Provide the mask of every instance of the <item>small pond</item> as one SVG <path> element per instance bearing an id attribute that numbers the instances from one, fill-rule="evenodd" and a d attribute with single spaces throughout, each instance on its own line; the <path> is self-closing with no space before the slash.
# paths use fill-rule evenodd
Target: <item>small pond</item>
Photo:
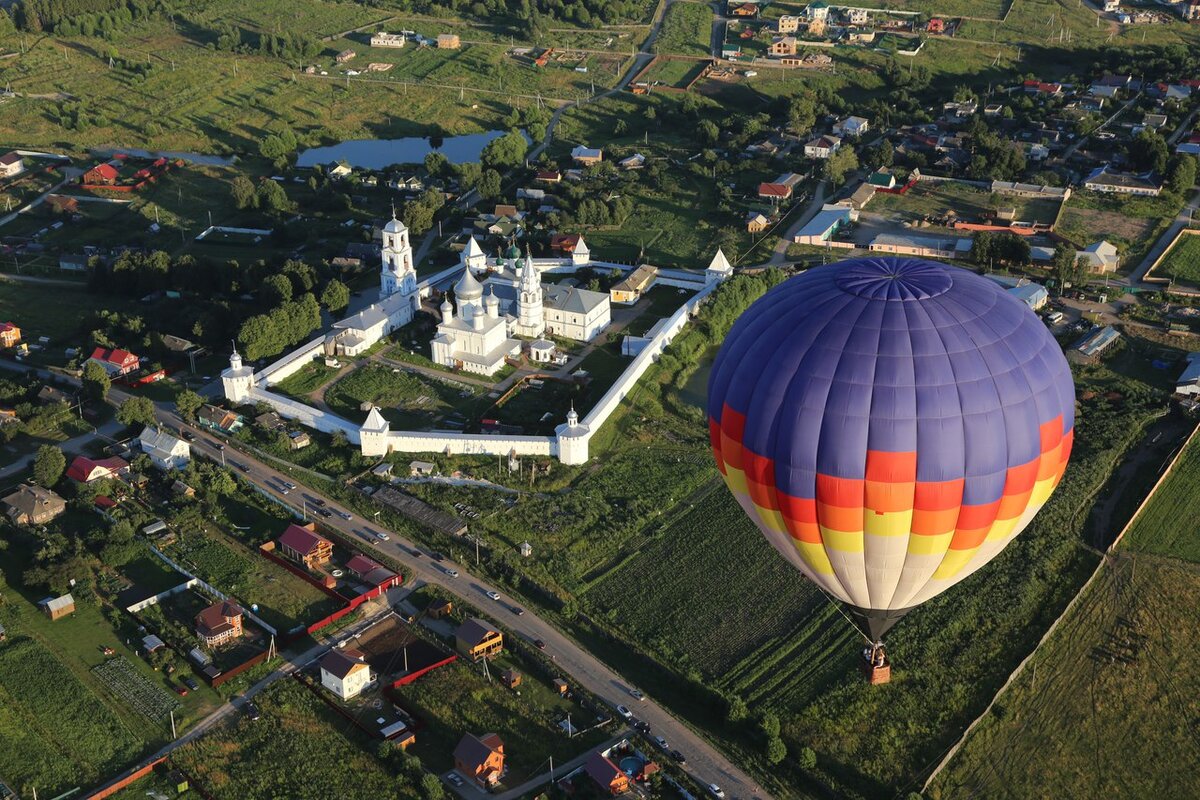
<path id="1" fill-rule="evenodd" d="M 356 168 L 378 170 L 393 164 L 420 164 L 431 151 L 441 152 L 453 165 L 478 161 L 482 151 L 487 144 L 506 133 L 500 129 L 481 133 L 444 137 L 409 137 L 394 139 L 369 139 L 347 140 L 334 145 L 310 148 L 299 153 L 297 167 L 308 167 L 342 161 Z M 532 143 L 528 136 L 522 131 L 528 143 Z"/>

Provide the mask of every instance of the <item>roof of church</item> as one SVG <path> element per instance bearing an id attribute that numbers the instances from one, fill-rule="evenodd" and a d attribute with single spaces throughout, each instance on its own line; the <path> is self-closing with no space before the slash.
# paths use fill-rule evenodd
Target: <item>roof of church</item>
<path id="1" fill-rule="evenodd" d="M 476 257 L 484 255 L 484 252 L 477 239 L 472 235 L 469 239 L 463 252 L 464 257 Z"/>
<path id="2" fill-rule="evenodd" d="M 373 406 L 360 430 L 371 432 L 387 431 L 389 427 L 387 420 L 383 417 L 378 408 Z"/>
<path id="3" fill-rule="evenodd" d="M 399 233 L 407 230 L 406 226 L 398 219 L 394 215 L 385 225 L 382 231 L 389 233 Z"/>
<path id="4" fill-rule="evenodd" d="M 587 314 L 602 305 L 609 304 L 609 294 L 556 284 L 543 284 L 544 306 L 571 313 Z"/>
<path id="5" fill-rule="evenodd" d="M 454 290 L 456 300 L 460 302 L 466 300 L 476 300 L 483 296 L 483 287 L 475 277 L 469 268 L 464 268 L 464 274 L 455 285 Z"/>

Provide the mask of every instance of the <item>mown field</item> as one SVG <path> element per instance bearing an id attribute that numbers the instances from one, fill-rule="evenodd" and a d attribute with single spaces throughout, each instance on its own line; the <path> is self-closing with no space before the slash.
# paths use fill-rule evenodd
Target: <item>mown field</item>
<path id="1" fill-rule="evenodd" d="M 1177 459 L 1171 473 L 1158 488 L 1152 499 L 1145 505 L 1132 522 L 1120 544 L 1121 549 L 1196 562 L 1200 562 L 1200 539 L 1192 513 L 1196 506 L 1197 494 L 1200 490 L 1200 437 L 1193 438 Z"/>
<path id="2" fill-rule="evenodd" d="M 1170 249 L 1154 272 L 1155 277 L 1169 277 L 1181 282 L 1192 284 L 1200 283 L 1200 235 L 1184 235 Z"/>
<path id="3" fill-rule="evenodd" d="M 219 800 L 240 800 L 256 797 L 367 797 L 406 800 L 417 793 L 412 779 L 381 762 L 374 753 L 376 743 L 358 735 L 357 730 L 296 681 L 285 678 L 255 698 L 263 718 L 254 722 L 238 714 L 232 722 L 177 750 L 172 759 L 194 777 L 207 794 Z"/>
<path id="4" fill-rule="evenodd" d="M 478 407 L 488 404 L 487 399 L 480 396 L 477 389 L 447 383 L 412 372 L 375 363 L 368 363 L 349 373 L 328 388 L 325 393 L 325 401 L 334 412 L 355 422 L 365 419 L 368 412 L 361 409 L 362 403 L 372 403 L 379 406 L 381 412 L 397 429 L 426 428 L 433 426 L 445 416 L 458 413 L 466 420 L 473 419 Z"/>
<path id="5" fill-rule="evenodd" d="M 1194 728 L 1200 713 L 1200 677 L 1190 667 L 1200 656 L 1200 643 L 1193 634 L 1194 610 L 1200 602 L 1200 577 L 1191 566 L 1125 553 L 1102 567 L 1100 575 L 936 781 L 927 795 L 934 800 L 964 797 L 1190 797 L 1200 795 L 1200 744 Z"/>
<path id="6" fill-rule="evenodd" d="M 1016 221 L 1048 224 L 1053 222 L 1062 203 L 1058 200 L 1037 198 L 1033 199 L 997 194 L 965 184 L 923 182 L 917 184 L 904 195 L 882 194 L 875 196 L 870 206 L 871 213 L 890 211 L 905 219 L 945 216 L 951 212 L 972 222 L 989 215 L 1001 208 L 1014 209 Z"/>

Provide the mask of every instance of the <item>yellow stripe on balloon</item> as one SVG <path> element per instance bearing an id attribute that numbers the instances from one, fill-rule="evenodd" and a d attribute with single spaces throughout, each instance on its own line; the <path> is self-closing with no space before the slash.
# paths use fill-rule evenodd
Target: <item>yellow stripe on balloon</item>
<path id="1" fill-rule="evenodd" d="M 1057 475 L 1055 475 L 1036 482 L 1033 488 L 1029 502 L 1030 506 L 1041 506 L 1046 502 L 1056 486 Z"/>
<path id="2" fill-rule="evenodd" d="M 998 519 L 993 522 L 986 537 L 986 541 L 993 541 L 1006 538 L 1010 536 L 1021 517 L 1017 516 L 1006 520 Z"/>
<path id="3" fill-rule="evenodd" d="M 978 548 L 973 548 L 965 550 L 948 549 L 939 566 L 932 576 L 934 580 L 951 578 L 957 575 L 972 559 Z"/>
<path id="4" fill-rule="evenodd" d="M 760 519 L 771 529 L 780 533 L 788 534 L 789 532 L 785 522 L 781 514 L 778 510 L 768 509 L 755 504 L 753 505 Z"/>
<path id="5" fill-rule="evenodd" d="M 842 552 L 864 552 L 863 531 L 838 531 L 821 525 L 820 528 L 823 542 L 827 548 Z"/>
<path id="6" fill-rule="evenodd" d="M 734 494 L 748 495 L 749 491 L 748 484 L 744 472 L 726 463 L 726 470 L 724 476 L 727 485 Z"/>
<path id="7" fill-rule="evenodd" d="M 912 510 L 877 513 L 867 508 L 864 512 L 864 530 L 867 534 L 890 537 L 909 535 L 912 525 Z"/>
<path id="8" fill-rule="evenodd" d="M 927 535 L 913 535 L 909 537 L 907 550 L 909 554 L 922 556 L 941 555 L 946 552 L 955 532 L 951 531 L 943 534 Z"/>
<path id="9" fill-rule="evenodd" d="M 834 571 L 822 544 L 818 543 L 808 543 L 795 540 L 795 545 L 802 559 L 815 573 L 827 575 L 833 574 Z"/>

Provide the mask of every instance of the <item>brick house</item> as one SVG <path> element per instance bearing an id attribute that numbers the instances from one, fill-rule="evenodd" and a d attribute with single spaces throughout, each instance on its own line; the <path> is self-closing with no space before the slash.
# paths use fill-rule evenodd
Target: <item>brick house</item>
<path id="1" fill-rule="evenodd" d="M 332 542 L 315 533 L 315 523 L 308 523 L 305 527 L 292 523 L 276 541 L 282 555 L 311 569 L 328 562 L 332 556 Z"/>
<path id="2" fill-rule="evenodd" d="M 243 610 L 235 603 L 227 600 L 217 602 L 202 610 L 195 618 L 195 628 L 197 636 L 210 648 L 220 646 L 241 636 L 243 632 L 242 618 Z"/>
<path id="3" fill-rule="evenodd" d="M 468 732 L 455 749 L 453 755 L 456 770 L 482 788 L 489 789 L 499 783 L 504 771 L 505 752 L 503 742 L 496 733 L 488 733 L 478 737 Z"/>
<path id="4" fill-rule="evenodd" d="M 472 618 L 465 621 L 455 632 L 456 648 L 459 652 L 475 661 L 495 656 L 503 650 L 503 634 L 481 619 Z"/>

